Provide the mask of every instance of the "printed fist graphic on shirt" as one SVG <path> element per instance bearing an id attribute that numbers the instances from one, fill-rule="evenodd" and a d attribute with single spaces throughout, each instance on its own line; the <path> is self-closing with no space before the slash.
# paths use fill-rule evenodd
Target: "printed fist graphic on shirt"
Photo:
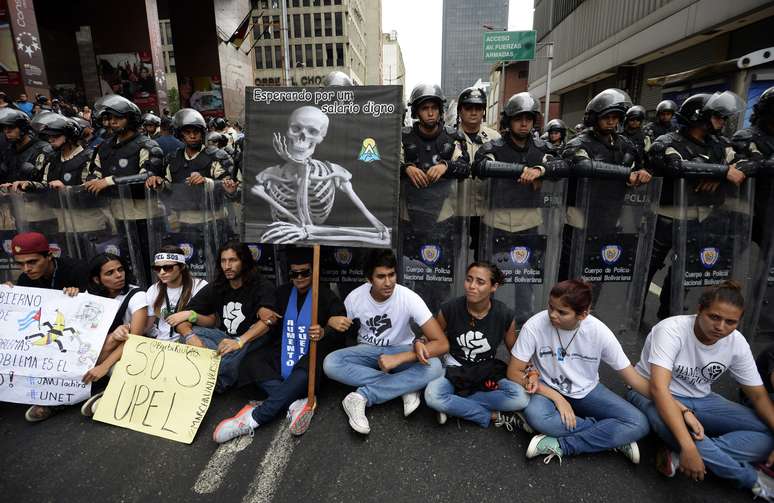
<path id="1" fill-rule="evenodd" d="M 457 337 L 457 342 L 465 355 L 466 359 L 470 361 L 476 361 L 479 356 L 490 351 L 491 347 L 488 341 L 482 332 L 471 330 L 462 334 Z"/>
<path id="2" fill-rule="evenodd" d="M 235 335 L 240 324 L 246 318 L 242 312 L 242 303 L 232 301 L 223 307 L 223 322 L 228 334 Z"/>
<path id="3" fill-rule="evenodd" d="M 387 330 L 392 327 L 391 321 L 386 313 L 383 315 L 377 315 L 367 320 L 366 324 L 374 335 L 375 337 L 379 337 L 381 335 Z"/>

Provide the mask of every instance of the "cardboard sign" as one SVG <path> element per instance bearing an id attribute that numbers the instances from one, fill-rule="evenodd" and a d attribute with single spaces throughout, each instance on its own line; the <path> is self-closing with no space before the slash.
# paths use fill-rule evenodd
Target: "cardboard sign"
<path id="1" fill-rule="evenodd" d="M 220 358 L 213 350 L 133 335 L 125 343 L 122 358 L 114 367 L 112 376 L 104 395 L 100 401 L 94 419 L 118 426 L 184 443 L 191 443 L 209 407 L 213 391 L 217 381 Z"/>

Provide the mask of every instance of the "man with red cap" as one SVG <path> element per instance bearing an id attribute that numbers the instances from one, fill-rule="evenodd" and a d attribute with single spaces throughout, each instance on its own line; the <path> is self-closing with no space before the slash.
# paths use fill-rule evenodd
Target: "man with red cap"
<path id="1" fill-rule="evenodd" d="M 55 257 L 45 236 L 37 232 L 24 232 L 18 234 L 12 239 L 11 248 L 14 260 L 22 272 L 16 281 L 16 285 L 22 286 L 62 290 L 69 295 L 75 295 L 80 291 L 86 291 L 88 279 L 88 272 L 86 264 L 79 260 L 66 257 Z"/>

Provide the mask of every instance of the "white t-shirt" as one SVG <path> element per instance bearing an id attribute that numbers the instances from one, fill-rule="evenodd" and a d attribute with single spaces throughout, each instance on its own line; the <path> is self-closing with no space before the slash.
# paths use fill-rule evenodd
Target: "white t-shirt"
<path id="1" fill-rule="evenodd" d="M 635 368 L 643 377 L 650 378 L 652 363 L 673 372 L 669 388 L 671 393 L 677 396 L 699 398 L 710 394 L 712 385 L 727 369 L 739 384 L 750 386 L 762 386 L 763 384 L 748 343 L 742 334 L 736 330 L 712 345 L 705 345 L 698 340 L 694 333 L 694 325 L 697 315 L 681 315 L 665 319 L 653 327 L 644 344 L 640 359 Z"/>
<path id="2" fill-rule="evenodd" d="M 511 351 L 512 355 L 519 360 L 526 362 L 531 360 L 541 374 L 541 380 L 565 396 L 578 399 L 586 396 L 599 382 L 598 368 L 602 360 L 615 370 L 621 370 L 629 366 L 630 362 L 612 331 L 600 320 L 590 315 L 581 322 L 574 339 L 575 330 L 557 329 L 551 325 L 547 311 L 545 310 L 532 316 L 522 327 L 516 342 Z M 567 352 L 562 359 L 561 354 L 562 345 Z"/>
<path id="3" fill-rule="evenodd" d="M 172 313 L 167 305 L 164 299 L 160 307 L 160 316 L 156 319 L 156 323 L 152 326 L 146 335 L 162 340 L 177 340 L 178 334 L 174 332 L 170 338 L 170 327 L 164 319 Z M 147 311 L 149 317 L 155 317 L 154 305 L 159 294 L 159 283 L 157 282 L 150 286 L 146 293 Z M 167 295 L 171 306 L 174 307 L 178 304 L 183 289 L 182 284 L 180 287 L 167 289 Z M 208 282 L 202 279 L 194 278 L 192 288 L 190 299 L 203 288 Z M 176 312 L 185 309 L 177 309 Z"/>
<path id="4" fill-rule="evenodd" d="M 147 305 L 146 296 L 144 292 L 140 291 L 133 295 L 129 301 L 123 319 L 123 324 L 130 324 L 133 315 L 137 310 L 145 309 Z M 119 306 L 122 304 L 125 294 L 122 293 L 115 298 Z M 131 286 L 129 291 L 136 288 L 136 286 Z"/>
<path id="5" fill-rule="evenodd" d="M 351 292 L 344 301 L 348 318 L 360 320 L 360 327 L 358 333 L 358 343 L 384 347 L 411 344 L 415 338 L 410 326 L 410 319 L 420 326 L 432 318 L 432 314 L 420 296 L 411 290 L 401 285 L 396 285 L 392 295 L 385 302 L 377 302 L 370 293 L 371 283 L 365 283 Z"/>

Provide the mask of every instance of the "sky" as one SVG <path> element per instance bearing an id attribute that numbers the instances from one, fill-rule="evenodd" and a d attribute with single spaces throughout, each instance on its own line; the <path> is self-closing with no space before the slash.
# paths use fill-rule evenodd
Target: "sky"
<path id="1" fill-rule="evenodd" d="M 386 33 L 397 31 L 406 70 L 405 94 L 408 95 L 413 87 L 420 82 L 430 82 L 441 83 L 442 0 L 382 0 L 382 31 Z M 528 30 L 532 28 L 534 0 L 510 0 L 509 7 L 508 30 Z"/>

